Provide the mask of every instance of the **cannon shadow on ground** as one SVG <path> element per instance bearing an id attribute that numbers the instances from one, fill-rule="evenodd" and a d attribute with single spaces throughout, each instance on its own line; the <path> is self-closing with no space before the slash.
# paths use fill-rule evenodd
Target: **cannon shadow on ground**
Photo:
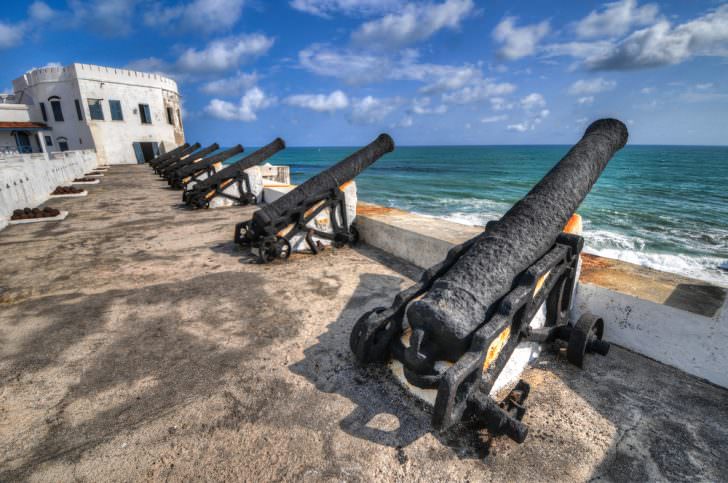
<path id="1" fill-rule="evenodd" d="M 394 380 L 387 367 L 380 365 L 363 367 L 357 363 L 349 348 L 349 335 L 356 320 L 365 312 L 376 307 L 389 305 L 396 294 L 411 282 L 397 276 L 366 273 L 360 275 L 358 286 L 336 320 L 327 325 L 326 331 L 318 337 L 318 343 L 304 350 L 304 358 L 288 367 L 292 372 L 306 378 L 320 391 L 344 396 L 355 405 L 354 409 L 338 423 L 340 428 L 349 435 L 401 450 L 430 432 L 444 445 L 450 448 L 461 458 L 482 458 L 488 454 L 485 442 L 478 433 L 460 428 L 441 433 L 434 431 L 431 424 L 431 414 L 427 406 L 410 395 Z M 389 258 L 389 267 L 406 272 L 407 276 L 412 277 L 419 271 L 406 265 L 394 262 Z M 363 255 L 384 262 L 372 250 L 362 250 Z"/>

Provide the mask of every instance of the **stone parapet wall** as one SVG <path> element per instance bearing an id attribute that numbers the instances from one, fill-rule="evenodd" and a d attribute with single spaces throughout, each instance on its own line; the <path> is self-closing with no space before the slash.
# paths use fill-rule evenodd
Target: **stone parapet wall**
<path id="1" fill-rule="evenodd" d="M 604 318 L 606 340 L 721 386 L 728 388 L 728 353 L 725 349 L 728 344 L 728 289 L 705 282 L 628 263 L 582 253 L 581 275 L 570 319 L 575 320 L 585 312 L 591 312 Z M 473 227 L 395 209 L 360 202 L 358 209 L 357 224 L 362 241 L 424 269 L 442 261 L 450 248 L 482 233 L 483 227 Z"/>
<path id="2" fill-rule="evenodd" d="M 36 207 L 46 201 L 53 190 L 58 186 L 70 183 L 73 179 L 81 176 L 96 167 L 98 163 L 95 151 L 91 150 L 80 150 L 52 153 L 48 159 L 42 154 L 34 154 L 12 155 L 0 157 L 0 230 L 6 227 L 13 210 L 28 207 Z"/>

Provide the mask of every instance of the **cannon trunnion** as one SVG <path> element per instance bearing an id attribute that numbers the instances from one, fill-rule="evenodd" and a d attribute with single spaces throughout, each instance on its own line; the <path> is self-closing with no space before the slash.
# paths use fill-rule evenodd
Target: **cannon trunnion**
<path id="1" fill-rule="evenodd" d="M 503 402 L 497 403 L 489 394 L 520 341 L 566 343 L 568 360 L 581 367 L 585 353 L 607 354 L 610 345 L 602 341 L 604 325 L 600 318 L 586 313 L 573 325 L 568 319 L 579 270 L 579 258 L 583 245 L 582 236 L 564 232 L 564 228 L 615 152 L 625 145 L 628 134 L 624 124 L 612 118 L 593 122 L 582 138 L 542 180 L 498 221 L 490 222 L 482 234 L 450 250 L 445 260 L 427 270 L 416 284 L 397 295 L 391 307 L 376 309 L 365 314 L 356 322 L 350 337 L 350 347 L 361 364 L 394 362 L 401 364 L 406 383 L 420 389 L 435 391 L 432 422 L 436 429 L 446 429 L 463 420 L 475 421 L 494 434 L 505 434 L 519 443 L 525 440 L 528 430 L 521 420 L 525 411 L 524 402 L 530 388 L 522 381 Z M 532 320 L 544 305 L 547 317 L 542 327 L 531 327 Z"/>
<path id="2" fill-rule="evenodd" d="M 394 149 L 394 142 L 388 134 L 381 134 L 373 142 L 331 167 L 318 174 L 278 199 L 255 212 L 251 220 L 236 224 L 234 239 L 235 243 L 252 248 L 264 263 L 277 258 L 288 258 L 292 249 L 291 245 L 293 238 L 305 233 L 305 243 L 315 255 L 320 249 L 316 238 L 331 241 L 336 247 L 349 243 L 355 243 L 359 237 L 355 227 L 351 226 L 352 219 L 347 214 L 347 189 L 352 186 L 348 184 L 359 174 L 382 156 Z M 319 229 L 314 222 L 318 215 L 327 212 L 330 223 L 330 230 Z"/>

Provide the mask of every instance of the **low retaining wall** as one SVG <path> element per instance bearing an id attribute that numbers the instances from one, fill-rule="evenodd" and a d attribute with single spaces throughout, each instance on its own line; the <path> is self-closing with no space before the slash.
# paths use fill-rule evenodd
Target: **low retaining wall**
<path id="1" fill-rule="evenodd" d="M 0 229 L 4 228 L 8 222 L 13 210 L 27 207 L 35 207 L 46 201 L 51 193 L 57 186 L 66 184 L 97 166 L 97 158 L 94 150 L 80 150 L 52 153 L 48 159 L 42 154 L 29 154 L 8 156 L 0 158 Z"/>
<path id="2" fill-rule="evenodd" d="M 649 269 L 624 262 L 583 254 L 581 276 L 571 314 L 574 321 L 584 312 L 589 311 L 602 317 L 606 323 L 604 339 L 724 387 L 728 387 L 728 289 L 690 278 Z M 444 259 L 448 250 L 482 232 L 482 228 L 469 226 L 375 205 L 359 203 L 357 223 L 362 241 L 422 268 L 428 268 Z"/>

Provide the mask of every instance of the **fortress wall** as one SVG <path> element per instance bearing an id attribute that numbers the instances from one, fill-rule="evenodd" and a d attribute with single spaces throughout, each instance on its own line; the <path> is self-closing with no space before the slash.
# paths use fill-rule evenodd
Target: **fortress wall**
<path id="1" fill-rule="evenodd" d="M 6 227 L 13 210 L 28 207 L 36 207 L 46 201 L 51 193 L 57 186 L 66 184 L 97 166 L 97 160 L 96 153 L 92 150 L 83 150 L 53 153 L 48 160 L 43 154 L 31 154 L 17 155 L 0 158 L 0 229 Z"/>

